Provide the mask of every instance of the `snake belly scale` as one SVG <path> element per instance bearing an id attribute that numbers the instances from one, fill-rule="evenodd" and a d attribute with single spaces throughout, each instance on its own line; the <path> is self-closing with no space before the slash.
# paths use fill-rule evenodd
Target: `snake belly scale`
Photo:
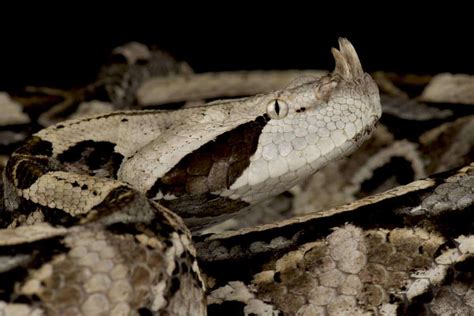
<path id="1" fill-rule="evenodd" d="M 10 157 L 4 173 L 6 213 L 1 215 L 10 227 L 1 231 L 0 239 L 9 241 L 0 246 L 0 275 L 4 281 L 0 309 L 18 314 L 78 315 L 112 314 L 206 315 L 204 289 L 190 233 L 221 221 L 251 205 L 287 190 L 333 160 L 348 155 L 370 136 L 381 114 L 378 88 L 370 76 L 364 73 L 354 48 L 346 39 L 339 39 L 340 48 L 332 50 L 336 65 L 333 72 L 320 78 L 304 77 L 297 79 L 284 89 L 246 98 L 212 102 L 202 106 L 172 111 L 123 111 L 59 123 L 36 133 Z M 19 254 L 12 259 L 11 253 Z"/>

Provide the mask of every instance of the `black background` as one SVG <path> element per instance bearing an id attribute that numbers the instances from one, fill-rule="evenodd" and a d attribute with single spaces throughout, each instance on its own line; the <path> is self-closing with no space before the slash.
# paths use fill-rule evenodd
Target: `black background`
<path id="1" fill-rule="evenodd" d="M 71 9 L 60 12 L 38 13 L 30 9 L 30 15 L 12 14 L 8 20 L 3 19 L 0 31 L 1 38 L 0 61 L 0 89 L 10 89 L 28 85 L 44 85 L 66 87 L 84 84 L 93 80 L 99 67 L 113 47 L 131 40 L 154 44 L 168 51 L 179 59 L 188 61 L 197 72 L 208 71 L 252 69 L 278 69 L 299 68 L 328 69 L 334 67 L 329 47 L 337 46 L 337 37 L 342 36 L 349 38 L 357 49 L 366 71 L 384 70 L 405 73 L 432 74 L 442 72 L 474 73 L 473 48 L 474 32 L 469 19 L 461 16 L 462 9 L 456 13 L 444 12 L 435 17 L 429 12 L 409 14 L 407 8 L 390 17 L 386 13 L 391 10 L 388 4 L 382 13 L 371 13 L 361 18 L 349 10 L 345 11 L 352 19 L 331 11 L 323 20 L 321 13 L 307 7 L 301 7 L 287 11 L 285 7 L 277 13 L 264 12 L 248 16 L 238 13 L 230 16 L 226 13 L 210 13 L 203 17 L 189 9 L 184 13 L 174 8 L 171 12 L 143 7 L 122 10 L 119 14 L 102 10 L 98 12 L 93 9 L 78 11 Z"/>

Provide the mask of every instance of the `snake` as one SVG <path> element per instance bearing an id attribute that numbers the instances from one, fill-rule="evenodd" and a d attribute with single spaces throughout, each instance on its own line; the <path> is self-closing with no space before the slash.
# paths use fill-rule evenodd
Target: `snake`
<path id="1" fill-rule="evenodd" d="M 26 138 L 9 157 L 3 172 L 4 208 L 0 212 L 0 315 L 319 315 L 465 314 L 472 311 L 474 298 L 472 283 L 474 168 L 471 162 L 474 122 L 471 108 L 464 105 L 433 107 L 429 88 L 419 102 L 397 87 L 408 79 L 364 72 L 353 45 L 341 37 L 338 49 L 332 49 L 336 69 L 330 73 L 317 71 L 193 74 L 187 65 L 172 63 L 166 55 L 160 55 L 160 69 L 140 64 L 121 77 L 120 67 L 108 69 L 99 81 L 106 88 L 117 111 L 108 113 L 109 104 L 99 103 L 100 114 L 62 121 L 56 116 L 68 113 L 72 100 L 84 101 L 99 84 L 67 94 L 43 89 L 53 100 L 64 97 L 64 102 L 38 118 L 47 127 Z M 118 50 L 133 62 L 152 58 L 147 50 L 133 43 L 134 54 Z M 405 139 L 393 139 L 401 119 L 414 123 Z M 180 109 L 146 109 L 150 105 L 189 101 Z M 199 100 L 211 98 L 218 86 L 229 99 L 204 103 Z M 172 77 L 156 77 L 141 86 L 136 83 L 157 73 L 172 72 Z M 221 87 L 240 80 L 245 85 L 239 91 Z M 388 122 L 376 126 L 382 114 L 381 100 Z M 126 110 L 134 103 L 140 103 L 145 109 Z M 27 121 L 21 113 L 15 113 L 20 125 Z M 196 92 L 195 85 L 205 82 L 209 85 Z M 295 77 L 285 88 L 273 88 Z M 264 219 L 270 210 L 277 221 Z M 425 78 L 417 78 L 418 85 L 427 84 Z M 257 94 L 237 99 L 240 94 Z"/>

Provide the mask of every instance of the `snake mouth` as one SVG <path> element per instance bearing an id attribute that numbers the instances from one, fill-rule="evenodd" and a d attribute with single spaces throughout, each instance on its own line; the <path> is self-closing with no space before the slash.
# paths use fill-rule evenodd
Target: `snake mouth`
<path id="1" fill-rule="evenodd" d="M 364 74 L 359 58 L 352 44 L 345 38 L 339 38 L 339 50 L 335 48 L 332 48 L 331 51 L 335 60 L 335 68 L 332 74 L 337 74 L 346 80 L 353 80 L 360 77 Z"/>

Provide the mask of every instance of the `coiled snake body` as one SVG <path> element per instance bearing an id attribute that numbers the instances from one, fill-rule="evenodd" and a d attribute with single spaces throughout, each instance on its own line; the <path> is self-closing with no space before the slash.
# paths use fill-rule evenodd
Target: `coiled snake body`
<path id="1" fill-rule="evenodd" d="M 5 211 L 1 214 L 5 229 L 0 230 L 0 313 L 16 315 L 150 315 L 204 315 L 208 312 L 219 314 L 227 308 L 249 314 L 271 315 L 280 313 L 306 315 L 320 313 L 338 314 L 378 310 L 385 313 L 396 310 L 398 296 L 380 298 L 380 302 L 355 302 L 362 288 L 360 275 L 369 263 L 380 270 L 370 256 L 384 248 L 388 255 L 399 251 L 387 229 L 399 228 L 399 243 L 414 243 L 430 257 L 447 238 L 416 228 L 406 228 L 413 211 L 370 217 L 368 207 L 390 199 L 385 195 L 353 203 L 343 209 L 237 233 L 195 237 L 199 261 L 190 231 L 197 232 L 248 209 L 264 200 L 290 189 L 329 163 L 350 154 L 371 136 L 381 115 L 380 97 L 377 86 L 371 77 L 363 71 L 355 50 L 347 40 L 341 38 L 339 50 L 332 50 L 336 64 L 334 72 L 318 77 L 300 77 L 283 89 L 246 98 L 216 101 L 200 106 L 174 110 L 121 111 L 61 122 L 37 132 L 10 156 L 4 172 Z M 392 198 L 441 185 L 443 181 L 425 180 L 415 186 L 397 189 L 387 195 Z M 460 256 L 469 254 L 469 236 L 458 240 Z M 408 301 L 424 292 L 406 282 L 410 291 Z M 391 292 L 376 282 L 365 290 Z M 381 272 L 385 278 L 395 278 L 393 269 Z M 323 269 L 311 280 L 310 269 Z M 465 167 L 459 174 L 470 175 L 472 167 Z M 418 278 L 434 285 L 433 277 Z M 436 269 L 423 261 L 424 270 Z M 281 301 L 285 295 L 292 298 L 291 303 Z M 401 267 L 397 276 L 405 282 Z M 200 263 L 205 270 L 204 277 L 200 271 Z M 226 273 L 225 263 L 232 269 Z M 418 210 L 426 213 L 427 206 Z M 357 215 L 340 215 L 346 212 Z"/>

